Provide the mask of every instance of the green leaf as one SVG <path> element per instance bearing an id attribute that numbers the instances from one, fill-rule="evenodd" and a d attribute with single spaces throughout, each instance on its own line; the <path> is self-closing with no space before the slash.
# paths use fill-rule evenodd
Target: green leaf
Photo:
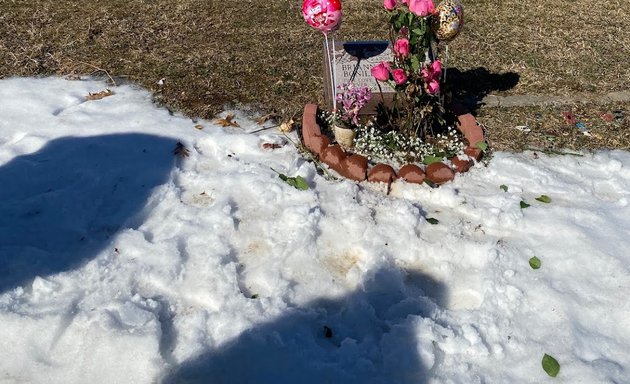
<path id="1" fill-rule="evenodd" d="M 309 185 L 308 184 L 304 178 L 300 176 L 294 177 L 288 177 L 284 176 L 287 178 L 282 180 L 284 180 L 290 185 L 294 187 L 299 190 L 305 190 L 309 189 Z"/>
<path id="2" fill-rule="evenodd" d="M 414 55 L 410 57 L 411 67 L 413 70 L 414 71 L 418 71 L 420 68 L 420 63 L 419 58 L 415 55 Z"/>
<path id="3" fill-rule="evenodd" d="M 526 208 L 530 206 L 530 204 L 528 204 L 524 201 L 521 201 L 520 204 L 520 208 L 522 209 Z"/>
<path id="4" fill-rule="evenodd" d="M 427 156 L 423 159 L 423 163 L 426 165 L 428 165 L 442 161 L 443 157 L 433 156 Z"/>
<path id="5" fill-rule="evenodd" d="M 292 177 L 288 177 L 288 176 L 279 172 L 272 168 L 272 170 L 278 174 L 279 178 L 286 182 L 288 184 L 299 190 L 305 190 L 309 189 L 309 186 L 305 179 L 301 176 Z"/>
<path id="6" fill-rule="evenodd" d="M 295 177 L 295 187 L 300 190 L 308 190 L 309 188 L 309 186 L 307 182 L 303 177 L 299 176 Z"/>
<path id="7" fill-rule="evenodd" d="M 500 190 L 501 189 L 505 192 L 509 191 L 508 190 L 508 187 L 507 186 L 503 184 L 503 185 L 500 186 Z"/>
<path id="8" fill-rule="evenodd" d="M 535 256 L 529 259 L 529 264 L 532 269 L 536 270 L 540 268 L 541 266 L 541 260 L 537 257 Z"/>
<path id="9" fill-rule="evenodd" d="M 482 141 L 475 143 L 475 147 L 481 150 L 482 151 L 486 151 L 488 147 L 487 143 L 483 141 Z"/>
<path id="10" fill-rule="evenodd" d="M 535 199 L 536 200 L 545 203 L 549 203 L 551 202 L 551 198 L 549 196 L 545 195 L 542 195 Z"/>
<path id="11" fill-rule="evenodd" d="M 434 218 L 427 217 L 426 220 L 428 222 L 433 225 L 437 225 L 439 222 L 440 221 Z"/>
<path id="12" fill-rule="evenodd" d="M 557 360 L 551 356 L 547 354 L 545 354 L 542 359 L 542 366 L 545 371 L 548 375 L 552 377 L 556 377 L 558 374 L 560 370 L 560 366 Z"/>

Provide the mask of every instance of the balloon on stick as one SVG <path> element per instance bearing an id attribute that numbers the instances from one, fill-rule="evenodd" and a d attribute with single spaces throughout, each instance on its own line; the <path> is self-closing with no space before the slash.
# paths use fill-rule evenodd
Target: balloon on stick
<path id="1" fill-rule="evenodd" d="M 463 8 L 459 0 L 444 0 L 439 3 L 435 10 L 432 23 L 432 29 L 436 37 L 439 41 L 448 42 L 452 41 L 460 32 L 463 28 L 464 22 Z"/>
<path id="2" fill-rule="evenodd" d="M 331 87 L 333 107 L 336 111 L 336 81 L 334 59 L 334 53 L 332 56 L 329 43 L 328 33 L 336 31 L 340 27 L 342 19 L 341 3 L 340 0 L 304 0 L 302 8 L 302 14 L 305 20 L 309 25 L 323 33 L 325 38 L 325 44 L 327 53 Z M 332 37 L 332 45 L 334 51 L 334 34 Z"/>
<path id="3" fill-rule="evenodd" d="M 337 30 L 340 26 L 342 18 L 341 3 L 339 0 L 304 0 L 302 8 L 302 13 L 306 22 L 311 26 L 325 34 Z"/>

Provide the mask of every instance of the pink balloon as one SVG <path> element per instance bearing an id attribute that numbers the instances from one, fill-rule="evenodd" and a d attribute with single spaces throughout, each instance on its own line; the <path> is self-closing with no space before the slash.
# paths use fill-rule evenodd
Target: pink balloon
<path id="1" fill-rule="evenodd" d="M 302 13 L 306 22 L 311 26 L 326 34 L 339 28 L 342 19 L 341 4 L 340 0 L 304 0 L 302 8 Z"/>

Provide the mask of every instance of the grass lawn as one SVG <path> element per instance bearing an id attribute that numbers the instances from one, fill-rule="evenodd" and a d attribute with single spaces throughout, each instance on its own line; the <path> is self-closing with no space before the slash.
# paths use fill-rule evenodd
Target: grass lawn
<path id="1" fill-rule="evenodd" d="M 46 0 L 0 0 L 0 77 L 87 74 L 93 73 L 136 82 L 155 92 L 157 101 L 192 116 L 210 118 L 228 104 L 276 113 L 285 118 L 299 114 L 307 101 L 323 103 L 322 36 L 303 22 L 300 1 L 277 0 L 228 2 L 213 0 L 112 0 L 108 1 Z M 590 0 L 519 1 L 514 0 L 464 0 L 466 26 L 463 32 L 450 46 L 451 88 L 465 88 L 476 97 L 488 94 L 504 95 L 543 94 L 566 96 L 580 93 L 601 94 L 630 89 L 630 11 L 626 0 L 612 0 L 594 3 Z M 545 149 L 630 148 L 630 102 L 610 105 L 587 104 L 538 107 L 493 108 L 481 106 L 476 112 L 479 121 L 485 125 L 494 150 L 520 150 L 532 147 Z M 341 40 L 386 39 L 387 17 L 380 0 L 344 0 L 344 23 L 336 36 Z M 583 136 L 576 127 L 563 122 L 562 112 L 570 110 L 587 125 L 593 136 Z M 601 113 L 620 110 L 624 118 L 606 121 L 599 117 Z M 531 131 L 527 134 L 514 127 L 528 125 Z M 164 85 L 156 84 L 164 78 Z"/>

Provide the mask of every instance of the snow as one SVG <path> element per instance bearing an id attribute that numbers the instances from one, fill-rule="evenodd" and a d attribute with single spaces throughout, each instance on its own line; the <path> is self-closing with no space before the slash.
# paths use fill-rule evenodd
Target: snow
<path id="1" fill-rule="evenodd" d="M 630 253 L 630 153 L 618 150 L 550 157 L 540 153 L 496 153 L 487 166 L 481 164 L 438 189 L 395 181 L 388 196 L 383 186 L 324 179 L 277 129 L 248 133 L 261 127 L 240 111 L 232 111 L 241 127 L 222 127 L 211 121 L 195 121 L 152 104 L 149 92 L 127 85 L 112 88 L 113 96 L 87 102 L 84 96 L 107 89 L 106 83 L 94 80 L 71 81 L 58 78 L 11 78 L 0 80 L 0 336 L 0 382 L 5 383 L 216 383 L 626 383 L 630 382 Z M 303 192 L 284 183 L 271 168 L 291 176 L 302 175 L 311 187 Z M 562 368 L 554 380 L 540 367 L 544 353 L 555 356 Z M 191 151 L 188 158 L 172 156 L 177 141 Z M 527 262 L 535 255 L 543 262 L 536 271 Z M 270 142 L 286 145 L 272 151 L 261 147 Z M 548 204 L 534 200 L 543 193 L 552 199 Z M 435 226 L 425 220 L 430 217 L 440 220 Z M 532 206 L 521 210 L 521 200 Z"/>

